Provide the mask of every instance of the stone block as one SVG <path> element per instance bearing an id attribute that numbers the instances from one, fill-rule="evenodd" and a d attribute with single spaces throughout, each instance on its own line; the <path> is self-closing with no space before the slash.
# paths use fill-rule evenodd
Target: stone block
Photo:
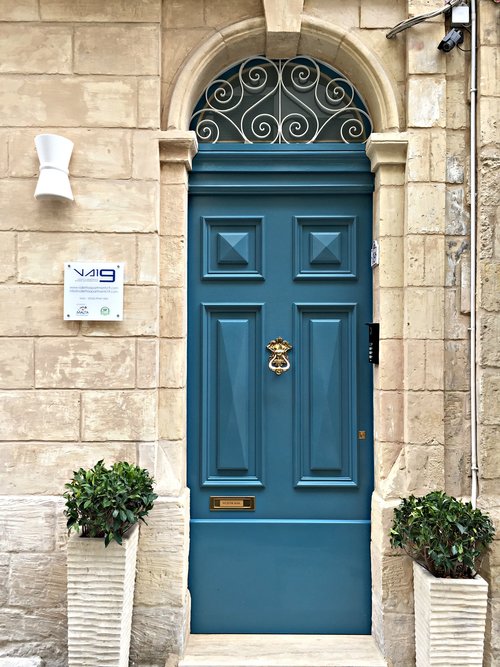
<path id="1" fill-rule="evenodd" d="M 159 437 L 166 440 L 182 440 L 186 435 L 186 393 L 184 389 L 159 389 Z"/>
<path id="2" fill-rule="evenodd" d="M 468 231 L 470 217 L 465 200 L 463 186 L 456 188 L 448 188 L 446 191 L 446 210 L 445 221 L 446 219 L 445 229 L 446 233 L 452 235 L 466 235 Z"/>
<path id="3" fill-rule="evenodd" d="M 19 126 L 62 127 L 84 126 L 93 127 L 134 127 L 136 123 L 136 83 L 134 79 L 78 77 L 63 76 L 57 77 L 28 77 L 17 75 L 4 75 L 0 92 L 0 114 L 7 124 Z"/>
<path id="4" fill-rule="evenodd" d="M 406 284 L 412 286 L 422 286 L 425 282 L 425 235 L 406 235 L 405 272 Z"/>
<path id="5" fill-rule="evenodd" d="M 160 333 L 162 337 L 173 338 L 181 338 L 186 336 L 187 323 L 186 318 L 186 295 L 185 290 L 177 288 L 162 288 L 160 291 Z"/>
<path id="6" fill-rule="evenodd" d="M 439 287 L 443 285 L 445 280 L 445 264 L 446 258 L 445 239 L 444 235 L 439 235 L 430 235 L 425 237 L 424 242 L 425 272 L 423 284 L 427 286 L 434 286 Z"/>
<path id="7" fill-rule="evenodd" d="M 488 97 L 480 98 L 478 111 L 479 139 L 479 146 L 485 146 L 498 142 L 498 119 L 500 116 L 500 98 Z"/>
<path id="8" fill-rule="evenodd" d="M 182 494 L 176 497 L 166 497 L 160 496 L 156 501 L 153 509 L 148 516 L 146 525 L 141 525 L 140 546 L 141 553 L 178 553 L 182 551 L 186 554 L 189 519 L 189 492 L 185 489 Z"/>
<path id="9" fill-rule="evenodd" d="M 453 288 L 447 288 L 445 291 L 445 337 L 449 339 L 463 339 L 468 337 L 468 329 L 470 321 L 468 315 L 464 315 L 461 311 L 460 304 L 460 290 Z"/>
<path id="10" fill-rule="evenodd" d="M 136 341 L 137 349 L 137 357 L 136 368 L 137 378 L 136 382 L 138 388 L 155 388 L 158 386 L 159 374 L 159 365 L 158 344 L 158 340 L 139 339 Z"/>
<path id="11" fill-rule="evenodd" d="M 392 526 L 395 507 L 399 505 L 401 499 L 396 499 L 384 500 L 376 491 L 372 496 L 371 512 L 373 530 L 372 537 L 372 547 L 371 545 L 372 554 L 376 554 L 379 558 L 383 555 L 390 556 L 394 556 L 399 554 L 390 546 L 390 533 Z"/>
<path id="12" fill-rule="evenodd" d="M 59 495 L 63 493 L 64 485 L 71 479 L 73 471 L 79 467 L 92 468 L 100 459 L 104 459 L 107 465 L 122 459 L 135 464 L 136 456 L 136 443 L 108 442 L 104 443 L 38 442 L 20 443 L 0 442 L 0 487 L 4 495 L 22 495 L 26 494 Z"/>
<path id="13" fill-rule="evenodd" d="M 163 185 L 184 185 L 187 191 L 188 179 L 188 172 L 185 160 L 181 159 L 182 160 L 177 159 L 170 161 L 171 154 L 168 151 L 170 147 L 168 146 L 163 150 L 161 152 L 160 159 L 165 158 L 161 165 L 160 180 Z"/>
<path id="14" fill-rule="evenodd" d="M 403 346 L 401 340 L 382 339 L 380 342 L 380 363 L 378 367 L 378 387 L 382 390 L 403 390 Z"/>
<path id="15" fill-rule="evenodd" d="M 468 102 L 466 94 L 466 86 L 469 93 L 467 82 L 463 79 L 456 81 L 448 81 L 446 89 L 447 98 L 446 113 L 446 127 L 451 130 L 468 128 Z"/>
<path id="16" fill-rule="evenodd" d="M 408 95 L 407 99 L 408 119 L 408 123 L 410 127 L 433 127 L 437 126 L 444 127 L 446 120 L 446 84 L 444 76 L 436 76 L 420 77 L 410 76 L 408 83 Z"/>
<path id="17" fill-rule="evenodd" d="M 104 130 L 80 128 L 65 128 L 62 132 L 64 136 L 72 140 L 75 145 L 70 164 L 70 173 L 71 177 L 118 179 L 128 179 L 131 175 L 131 140 L 129 131 L 109 128 Z M 26 128 L 22 130 L 11 130 L 9 141 L 10 164 L 9 172 L 11 176 L 20 177 L 33 177 L 39 174 L 39 162 L 35 149 L 34 138 L 41 131 Z M 60 132 L 57 128 L 54 132 Z"/>
<path id="18" fill-rule="evenodd" d="M 403 393 L 394 391 L 381 391 L 379 394 L 379 400 L 375 404 L 377 413 L 377 418 L 375 421 L 375 436 L 379 441 L 386 442 L 402 442 L 403 438 L 404 413 L 403 406 Z"/>
<path id="19" fill-rule="evenodd" d="M 2 497 L 0 501 L 0 551 L 5 552 L 52 552 L 55 545 L 55 505 L 53 501 L 41 498 L 14 498 Z M 16 640 L 11 634 L 5 634 L 0 630 L 0 637 L 9 636 L 10 640 Z M 21 641 L 25 640 L 30 633 L 21 635 Z"/>
<path id="20" fill-rule="evenodd" d="M 168 388 L 175 388 L 184 387 L 186 383 L 186 344 L 185 339 L 160 339 L 160 386 Z"/>
<path id="21" fill-rule="evenodd" d="M 159 37 L 160 31 L 159 26 L 130 24 L 117 26 L 101 24 L 97 25 L 75 27 L 75 58 L 74 71 L 79 74 L 154 75 L 159 74 Z M 108 48 L 111 43 L 113 48 Z"/>
<path id="22" fill-rule="evenodd" d="M 30 388 L 34 387 L 34 362 L 33 341 L 25 338 L 4 338 L 0 347 L 0 388 L 5 389 L 13 389 Z"/>
<path id="23" fill-rule="evenodd" d="M 499 408 L 500 402 L 500 375 L 481 374 L 480 378 L 479 399 L 479 413 L 481 423 L 485 425 L 496 425 L 500 424 L 500 412 Z"/>
<path id="24" fill-rule="evenodd" d="M 464 182 L 464 167 L 461 159 L 457 156 L 453 155 L 449 155 L 446 159 L 446 180 L 448 183 L 459 184 Z"/>
<path id="25" fill-rule="evenodd" d="M 428 129 L 413 129 L 408 132 L 408 136 L 407 173 L 408 181 L 417 182 L 428 181 L 430 176 L 430 151 L 431 135 Z"/>
<path id="26" fill-rule="evenodd" d="M 0 335 L 7 336 L 73 335 L 78 332 L 78 322 L 63 322 L 63 291 L 61 286 L 52 286 L 0 285 Z"/>
<path id="27" fill-rule="evenodd" d="M 381 288 L 388 287 L 403 287 L 403 239 L 399 237 L 385 237 L 379 239 L 380 256 L 379 275 L 379 284 Z"/>
<path id="28" fill-rule="evenodd" d="M 186 241 L 185 237 L 179 236 L 168 236 L 161 239 L 160 271 L 161 279 L 160 284 L 164 287 L 183 287 L 185 283 L 185 278 L 187 271 L 187 264 Z"/>
<path id="29" fill-rule="evenodd" d="M 379 231 L 380 237 L 387 236 L 402 236 L 404 229 L 405 196 L 404 189 L 399 187 L 382 187 L 378 193 L 379 201 Z"/>
<path id="30" fill-rule="evenodd" d="M 432 392 L 424 391 L 422 392 L 406 392 L 405 397 L 405 434 L 404 438 L 405 442 L 415 445 L 421 444 L 430 445 L 442 445 L 444 442 L 444 397 L 443 392 L 437 391 Z M 406 450 L 408 455 L 409 449 Z"/>
<path id="31" fill-rule="evenodd" d="M 14 607 L 19 606 L 31 609 L 41 607 L 55 607 L 60 605 L 64 606 L 66 602 L 66 557 L 64 553 L 55 553 L 48 555 L 19 553 L 11 555 L 9 582 L 9 605 Z"/>
<path id="32" fill-rule="evenodd" d="M 16 234 L 12 232 L 4 232 L 0 234 L 0 282 L 5 282 L 16 277 Z"/>
<path id="33" fill-rule="evenodd" d="M 376 321 L 380 321 L 380 337 L 392 339 L 402 337 L 403 327 L 403 290 L 398 288 L 386 288 L 379 291 L 379 312 L 374 311 L 374 316 Z"/>
<path id="34" fill-rule="evenodd" d="M 50 74 L 66 74 L 71 73 L 72 63 L 72 31 L 70 27 L 29 24 L 23 26 L 21 31 L 16 23 L 1 23 L 0 28 L 0 72 L 5 73 Z"/>
<path id="35" fill-rule="evenodd" d="M 137 236 L 137 282 L 140 284 L 151 284 L 155 285 L 159 283 L 160 245 L 158 234 L 142 234 Z"/>
<path id="36" fill-rule="evenodd" d="M 461 392 L 445 392 L 445 413 L 444 417 L 445 435 L 445 440 L 447 447 L 451 447 L 460 448 L 464 443 L 464 441 L 468 441 L 468 436 L 470 425 L 470 414 L 468 398 L 468 394 Z"/>
<path id="37" fill-rule="evenodd" d="M 161 96 L 161 85 L 159 77 L 150 78 L 145 77 L 138 79 L 137 92 L 137 128 L 160 129 L 161 112 L 160 108 Z"/>
<path id="38" fill-rule="evenodd" d="M 187 228 L 187 189 L 185 185 L 181 184 L 168 184 L 161 187 L 160 231 L 162 235 L 182 236 L 186 236 Z"/>
<path id="39" fill-rule="evenodd" d="M 480 339 L 479 358 L 481 366 L 500 367 L 500 313 L 481 313 L 479 323 Z"/>
<path id="40" fill-rule="evenodd" d="M 17 0 L 17 2 L 13 4 L 10 0 L 0 0 L 0 15 L 3 21 L 35 21 L 39 20 L 39 4 L 38 0 Z"/>
<path id="41" fill-rule="evenodd" d="M 176 496 L 182 493 L 186 485 L 186 444 L 185 440 L 172 441 L 160 440 L 158 446 L 155 477 L 156 483 L 156 492 L 163 495 Z"/>
<path id="42" fill-rule="evenodd" d="M 81 332 L 87 336 L 109 336 L 116 337 L 143 336 L 157 336 L 159 323 L 158 319 L 158 288 L 151 286 L 127 286 L 124 295 L 124 320 L 120 322 L 81 322 Z"/>
<path id="43" fill-rule="evenodd" d="M 132 440 L 152 441 L 156 439 L 156 411 L 157 395 L 155 391 L 149 390 L 138 390 L 134 391 L 87 391 L 82 394 L 82 436 L 85 441 Z"/>
<path id="44" fill-rule="evenodd" d="M 437 49 L 429 48 L 429 44 L 438 44 L 441 40 L 443 36 L 443 26 L 439 23 L 434 24 L 426 22 L 413 27 L 407 36 L 408 61 L 407 64 L 409 74 L 428 74 L 445 73 L 447 60 L 443 53 Z"/>
<path id="45" fill-rule="evenodd" d="M 421 339 L 442 339 L 444 334 L 444 289 L 436 287 L 423 288 L 407 287 L 405 294 L 405 328 L 408 336 Z"/>
<path id="46" fill-rule="evenodd" d="M 18 234 L 18 281 L 25 283 L 51 284 L 64 282 L 64 263 L 70 261 L 92 261 L 125 262 L 125 283 L 135 282 L 136 276 L 135 268 L 136 260 L 136 240 L 133 234 L 112 234 L 68 233 L 56 232 L 49 234 L 42 232 L 24 232 Z"/>
<path id="47" fill-rule="evenodd" d="M 204 0 L 173 0 L 165 5 L 163 9 L 162 24 L 165 29 L 186 28 L 201 28 L 205 27 L 205 4 Z"/>
<path id="48" fill-rule="evenodd" d="M 460 447 L 451 447 L 447 445 L 444 452 L 445 467 L 444 472 L 444 488 L 448 494 L 458 497 L 470 497 L 471 493 L 471 486 L 470 471 L 471 467 L 470 454 L 469 433 L 467 429 L 467 424 L 462 424 L 465 443 Z"/>
<path id="49" fill-rule="evenodd" d="M 437 488 L 444 488 L 445 450 L 442 445 L 419 445 L 411 444 L 406 446 L 405 451 L 405 457 L 408 486 L 407 491 L 417 496 L 422 496 Z"/>
<path id="50" fill-rule="evenodd" d="M 480 307 L 488 311 L 500 311 L 500 262 L 482 262 L 479 269 L 479 273 Z"/>
<path id="51" fill-rule="evenodd" d="M 482 46 L 480 51 L 479 80 L 479 86 L 482 96 L 500 96 L 500 86 L 499 82 L 500 76 L 500 60 L 498 56 L 498 48 L 486 46 Z"/>
<path id="52" fill-rule="evenodd" d="M 78 391 L 26 391 L 16 390 L 0 392 L 0 432 L 3 440 L 77 440 L 79 436 L 80 402 Z"/>
<path id="53" fill-rule="evenodd" d="M 132 170 L 132 177 L 136 179 L 152 180 L 159 181 L 160 177 L 159 142 L 155 133 L 145 130 L 138 130 L 133 133 L 132 140 L 132 151 L 133 155 Z"/>
<path id="54" fill-rule="evenodd" d="M 45 663 L 40 657 L 32 657 L 28 658 L 18 657 L 0 657 L 0 667 L 43 667 Z"/>
<path id="55" fill-rule="evenodd" d="M 349 29 L 359 27 L 359 3 L 358 1 L 347 4 L 343 3 L 342 0 L 304 0 L 304 6 L 303 13 L 312 16 L 319 18 L 325 21 L 329 21 L 339 26 Z"/>
<path id="56" fill-rule="evenodd" d="M 406 78 L 406 51 L 404 42 L 400 39 L 394 39 L 388 40 L 386 37 L 387 29 L 357 29 L 347 26 L 347 28 L 352 35 L 358 37 L 365 46 L 383 62 L 383 66 L 386 73 L 393 82 L 400 81 L 404 82 Z M 358 83 L 358 90 L 364 91 L 367 81 L 363 81 L 360 87 Z M 344 14 L 344 10 L 344 5 L 337 10 L 340 15 Z M 335 24 L 339 25 L 339 20 L 334 20 Z M 340 25 L 346 24 L 343 20 Z M 356 8 L 352 6 L 351 11 Z"/>
<path id="57" fill-rule="evenodd" d="M 114 0 L 104 3 L 99 0 L 87 0 L 69 6 L 65 0 L 41 0 L 40 5 L 41 18 L 45 21 L 58 21 L 107 22 L 160 22 L 161 6 L 156 0 L 143 0 L 139 3 L 132 3 L 128 0 Z"/>
<path id="58" fill-rule="evenodd" d="M 135 387 L 135 378 L 136 358 L 135 341 L 124 339 L 94 339 L 77 337 L 79 338 L 46 338 L 35 340 L 35 380 L 37 388 L 104 388 L 109 389 Z"/>
<path id="59" fill-rule="evenodd" d="M 372 571 L 373 587 L 381 593 L 380 599 L 387 611 L 393 611 L 407 614 L 411 614 L 413 610 L 412 563 L 412 560 L 406 555 L 398 555 L 381 557 L 379 554 L 374 553 L 372 557 Z"/>
<path id="60" fill-rule="evenodd" d="M 409 234 L 424 234 L 444 233 L 445 225 L 445 183 L 409 183 L 407 189 L 407 230 Z"/>
<path id="61" fill-rule="evenodd" d="M 183 650 L 184 637 L 189 620 L 187 613 L 187 603 L 184 607 L 175 609 L 167 607 L 142 607 L 138 606 L 134 608 L 133 616 L 130 655 L 130 663 L 147 667 L 162 667 L 165 663 L 165 657 L 172 657 L 177 663 L 177 657 Z"/>
<path id="62" fill-rule="evenodd" d="M 435 390 L 442 390 L 445 386 L 444 373 L 445 375 L 445 359 L 443 341 L 439 340 L 429 340 L 425 341 L 425 388 L 430 391 Z"/>
<path id="63" fill-rule="evenodd" d="M 9 132 L 5 130 L 0 130 L 0 178 L 6 177 L 8 173 L 9 161 L 8 142 Z"/>
<path id="64" fill-rule="evenodd" d="M 211 36 L 214 31 L 208 27 L 196 28 L 189 26 L 190 27 L 179 29 L 170 29 L 163 32 L 162 49 L 162 64 L 161 75 L 164 85 L 168 88 L 173 81 L 182 63 L 189 55 L 194 50 Z M 211 10 L 216 7 L 212 2 Z"/>
<path id="65" fill-rule="evenodd" d="M 430 175 L 431 181 L 438 182 L 446 182 L 446 169 L 447 165 L 446 160 L 449 149 L 447 141 L 450 132 L 441 128 L 432 128 L 430 131 L 431 140 L 430 145 Z"/>
<path id="66" fill-rule="evenodd" d="M 156 183 L 145 181 L 121 181 L 82 179 L 72 179 L 72 187 L 77 205 L 69 205 L 65 202 L 53 201 L 44 202 L 43 208 L 33 197 L 35 181 L 27 179 L 0 179 L 0 206 L 10 214 L 0 217 L 0 229 L 7 230 L 55 232 L 153 232 L 157 230 L 158 187 Z M 12 207 L 12 201 L 23 201 L 23 207 Z"/>
<path id="67" fill-rule="evenodd" d="M 398 612 L 385 612 L 383 607 L 375 598 L 372 605 L 372 623 L 373 633 L 379 646 L 381 646 L 387 663 L 391 667 L 414 667 L 415 661 L 414 632 L 414 614 L 402 614 Z"/>
<path id="68" fill-rule="evenodd" d="M 468 391 L 470 379 L 469 346 L 469 341 L 445 341 L 445 360 L 444 369 L 445 389 L 455 391 Z"/>
<path id="69" fill-rule="evenodd" d="M 8 597 L 8 579 L 10 559 L 10 554 L 0 554 L 0 605 L 3 609 L 6 605 Z"/>
<path id="70" fill-rule="evenodd" d="M 405 339 L 404 344 L 404 373 L 405 387 L 410 390 L 422 390 L 426 388 L 426 340 Z"/>
<path id="71" fill-rule="evenodd" d="M 360 18 L 360 24 L 361 28 L 390 28 L 406 18 L 406 13 L 402 6 L 396 3 L 389 4 L 383 0 L 374 0 L 373 2 L 367 3 L 361 3 Z"/>

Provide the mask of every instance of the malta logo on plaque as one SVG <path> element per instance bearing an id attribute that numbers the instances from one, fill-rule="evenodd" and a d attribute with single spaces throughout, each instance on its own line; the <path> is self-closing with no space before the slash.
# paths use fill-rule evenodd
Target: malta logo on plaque
<path id="1" fill-rule="evenodd" d="M 64 320 L 110 321 L 123 321 L 123 295 L 124 263 L 82 262 L 66 262 L 64 266 Z"/>

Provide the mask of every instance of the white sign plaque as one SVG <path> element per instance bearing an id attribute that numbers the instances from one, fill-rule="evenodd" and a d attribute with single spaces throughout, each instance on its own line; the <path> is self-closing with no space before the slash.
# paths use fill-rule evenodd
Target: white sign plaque
<path id="1" fill-rule="evenodd" d="M 65 262 L 64 269 L 64 320 L 115 321 L 123 321 L 123 297 L 124 263 L 98 262 Z"/>

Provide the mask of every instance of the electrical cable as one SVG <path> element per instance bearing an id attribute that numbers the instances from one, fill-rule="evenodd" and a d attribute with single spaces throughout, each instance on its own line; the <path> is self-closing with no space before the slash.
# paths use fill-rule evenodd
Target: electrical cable
<path id="1" fill-rule="evenodd" d="M 464 0 L 448 0 L 447 4 L 443 7 L 428 13 L 407 19 L 399 23 L 395 26 L 386 34 L 386 38 L 390 39 L 399 33 L 413 26 L 447 12 L 453 7 L 461 3 Z"/>

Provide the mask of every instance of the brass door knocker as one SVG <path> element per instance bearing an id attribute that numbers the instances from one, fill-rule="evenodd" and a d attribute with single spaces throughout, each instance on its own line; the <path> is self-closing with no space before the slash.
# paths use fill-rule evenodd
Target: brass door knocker
<path id="1" fill-rule="evenodd" d="M 279 376 L 290 369 L 290 362 L 288 358 L 288 352 L 293 348 L 290 344 L 282 338 L 278 337 L 270 342 L 267 346 L 267 349 L 272 353 L 269 359 L 269 369 Z"/>

